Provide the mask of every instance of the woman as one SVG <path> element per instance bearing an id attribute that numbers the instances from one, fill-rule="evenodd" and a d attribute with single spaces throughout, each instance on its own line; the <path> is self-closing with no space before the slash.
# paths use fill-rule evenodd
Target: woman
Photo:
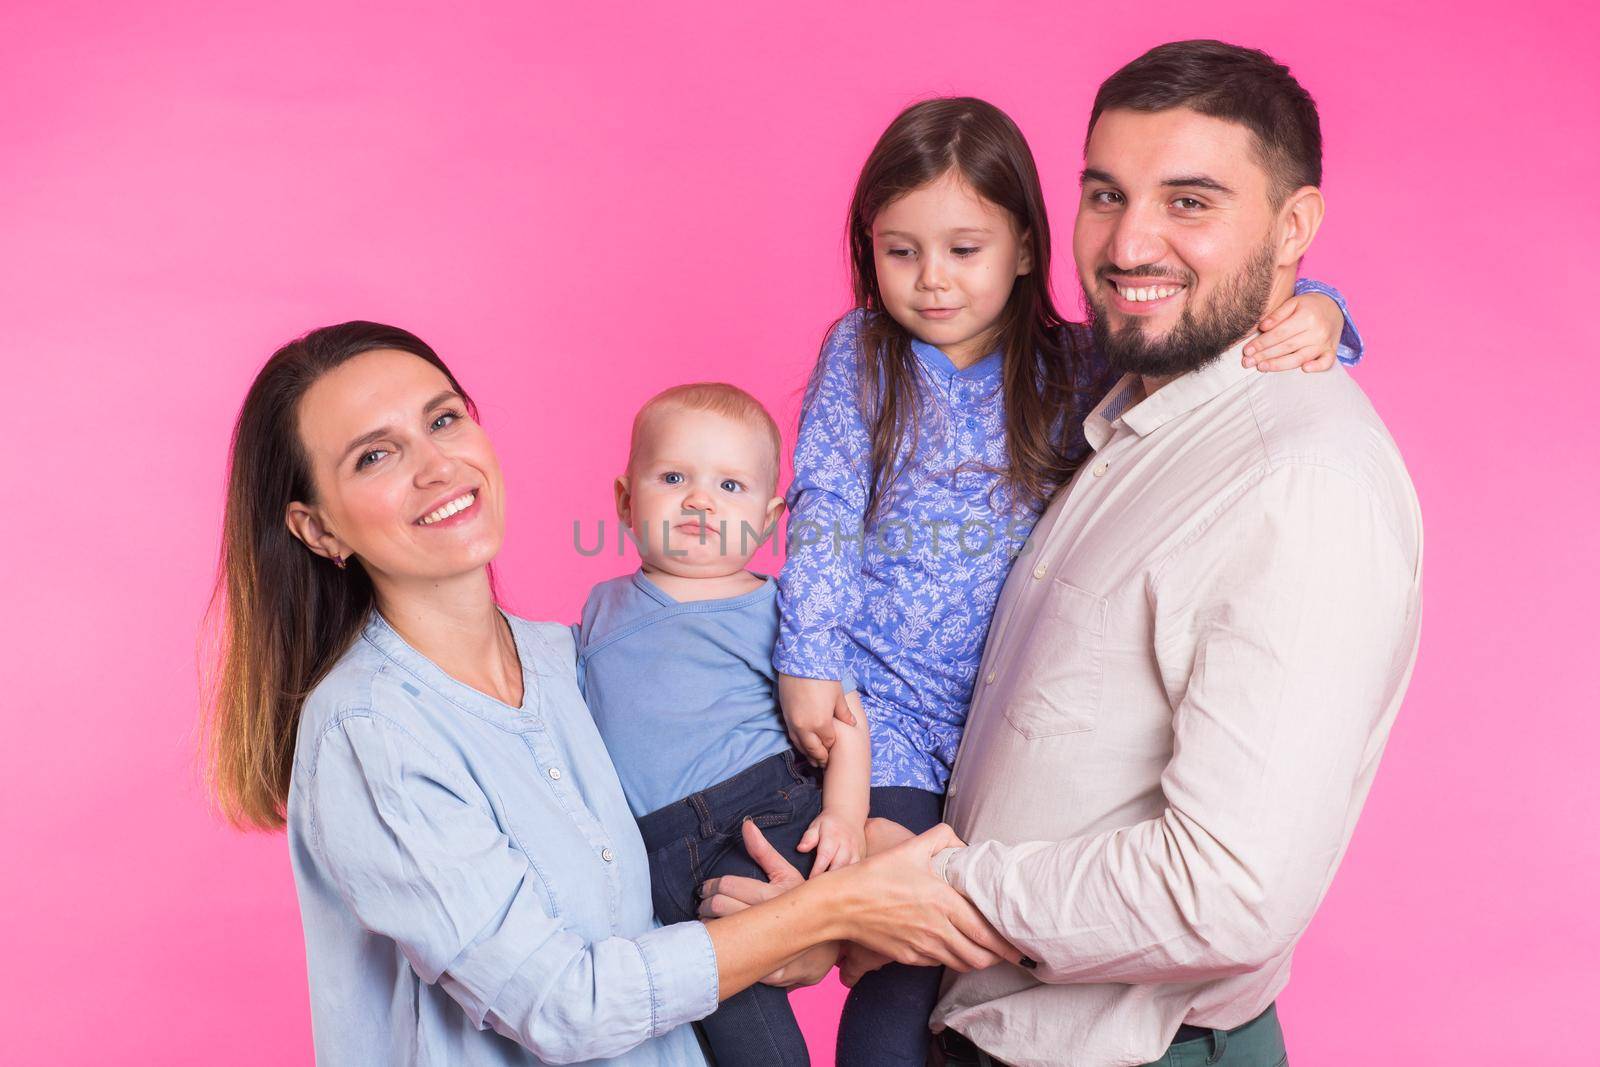
<path id="1" fill-rule="evenodd" d="M 615 775 L 576 687 L 572 640 L 566 627 L 511 618 L 497 608 L 489 567 L 503 540 L 504 488 L 497 459 L 462 387 L 430 347 L 402 329 L 355 321 L 315 331 L 277 351 L 253 383 L 235 427 L 220 588 L 226 631 L 210 733 L 218 799 L 237 824 L 286 828 L 305 928 L 315 1041 L 319 1062 L 494 1064 L 608 1059 L 649 1065 L 703 1062 L 689 1023 L 764 976 L 783 981 L 816 980 L 835 956 L 832 943 L 848 939 L 903 961 L 972 969 L 1017 956 L 964 900 L 929 873 L 929 857 L 956 842 L 943 828 L 857 866 L 817 878 L 776 901 L 726 918 L 658 927 L 651 914 L 646 855 Z"/>

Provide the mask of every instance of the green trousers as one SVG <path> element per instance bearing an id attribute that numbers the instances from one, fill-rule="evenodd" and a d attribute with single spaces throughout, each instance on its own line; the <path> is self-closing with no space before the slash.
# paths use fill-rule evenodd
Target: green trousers
<path id="1" fill-rule="evenodd" d="M 1275 1005 L 1270 1005 L 1264 1012 L 1249 1022 L 1230 1031 L 1215 1030 L 1208 1036 L 1173 1044 L 1162 1057 L 1145 1067 L 1273 1067 L 1287 1067 L 1288 1061 L 1283 1035 L 1276 1014 Z"/>
<path id="2" fill-rule="evenodd" d="M 1288 1060 L 1283 1037 L 1274 1006 L 1270 1006 L 1250 1022 L 1232 1030 L 1213 1030 L 1209 1035 L 1172 1044 L 1162 1057 L 1144 1067 L 1287 1067 Z M 936 1037 L 927 1062 L 934 1067 L 1006 1067 L 1001 1063 L 955 1032 L 948 1030 Z M 1071 1064 L 1071 1055 L 1061 1057 L 1062 1064 Z"/>

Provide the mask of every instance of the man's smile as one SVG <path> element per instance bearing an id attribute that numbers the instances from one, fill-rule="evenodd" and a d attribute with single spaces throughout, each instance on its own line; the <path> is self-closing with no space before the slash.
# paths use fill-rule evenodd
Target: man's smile
<path id="1" fill-rule="evenodd" d="M 1186 294 L 1187 284 L 1166 278 L 1136 278 L 1103 276 L 1106 286 L 1110 290 L 1112 306 L 1122 313 L 1133 315 L 1147 315 L 1176 303 Z"/>

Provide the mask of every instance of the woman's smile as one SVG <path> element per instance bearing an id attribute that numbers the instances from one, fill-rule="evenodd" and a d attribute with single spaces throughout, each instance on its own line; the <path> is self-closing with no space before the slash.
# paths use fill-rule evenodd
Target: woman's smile
<path id="1" fill-rule="evenodd" d="M 478 503 L 479 490 L 474 489 L 461 493 L 453 493 L 441 504 L 436 505 L 422 516 L 414 521 L 414 525 L 430 528 L 448 526 L 459 526 L 471 521 L 481 513 Z"/>

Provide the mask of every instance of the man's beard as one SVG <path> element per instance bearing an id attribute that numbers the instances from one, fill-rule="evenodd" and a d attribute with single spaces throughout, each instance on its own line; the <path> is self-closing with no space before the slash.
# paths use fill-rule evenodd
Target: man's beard
<path id="1" fill-rule="evenodd" d="M 1096 343 L 1113 370 L 1156 378 L 1173 377 L 1205 366 L 1254 329 L 1266 311 L 1273 282 L 1274 249 L 1267 243 L 1231 278 L 1222 284 L 1210 304 L 1196 317 L 1193 306 L 1186 306 L 1177 324 L 1161 337 L 1150 339 L 1137 319 L 1114 331 L 1107 321 L 1106 309 L 1085 289 L 1085 297 L 1091 309 L 1091 327 Z"/>

